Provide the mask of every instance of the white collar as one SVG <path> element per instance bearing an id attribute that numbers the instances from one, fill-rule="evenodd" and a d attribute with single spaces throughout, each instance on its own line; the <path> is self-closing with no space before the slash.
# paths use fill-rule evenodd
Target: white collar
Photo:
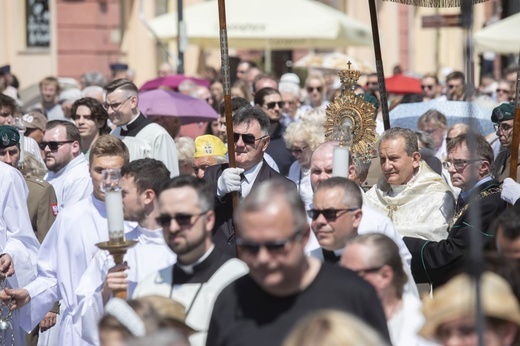
<path id="1" fill-rule="evenodd" d="M 139 112 L 138 115 L 130 121 L 127 123 L 121 126 L 121 127 L 124 131 L 128 131 L 128 130 L 127 126 L 131 124 L 136 121 L 139 118 L 140 114 Z"/>
<path id="2" fill-rule="evenodd" d="M 187 274 L 190 275 L 194 273 L 194 267 L 199 264 L 203 262 L 212 252 L 214 249 L 215 245 L 212 245 L 210 249 L 201 257 L 194 262 L 190 264 L 186 265 L 184 265 L 177 261 L 177 266 L 183 271 Z"/>
<path id="3" fill-rule="evenodd" d="M 263 158 L 261 161 L 249 169 L 243 172 L 243 174 L 247 183 L 250 184 L 255 181 L 256 178 L 263 164 Z"/>

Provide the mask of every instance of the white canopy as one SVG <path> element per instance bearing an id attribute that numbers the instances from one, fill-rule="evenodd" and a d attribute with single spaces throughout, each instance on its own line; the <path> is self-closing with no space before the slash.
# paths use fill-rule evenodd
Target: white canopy
<path id="1" fill-rule="evenodd" d="M 489 51 L 504 54 L 518 54 L 520 50 L 520 13 L 518 13 L 490 25 L 478 32 L 474 35 L 475 49 L 478 53 Z"/>
<path id="2" fill-rule="evenodd" d="M 305 0 L 226 0 L 226 9 L 228 44 L 230 48 L 267 49 L 326 48 L 352 46 L 367 46 L 372 45 L 371 28 L 367 25 L 358 21 L 331 7 L 315 1 Z M 195 44 L 208 48 L 219 48 L 219 26 L 218 1 L 212 0 L 185 7 L 184 18 L 188 40 L 191 44 Z M 177 12 L 171 12 L 154 18 L 150 22 L 151 27 L 161 39 L 175 39 L 177 35 Z"/>

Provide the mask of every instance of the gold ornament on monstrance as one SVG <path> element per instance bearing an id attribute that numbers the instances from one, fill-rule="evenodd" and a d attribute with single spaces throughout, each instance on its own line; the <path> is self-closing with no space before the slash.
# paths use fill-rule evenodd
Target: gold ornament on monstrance
<path id="1" fill-rule="evenodd" d="M 376 156 L 375 146 L 376 138 L 376 123 L 374 118 L 376 107 L 372 104 L 354 93 L 355 86 L 361 74 L 358 70 L 350 70 L 350 61 L 349 63 L 349 70 L 343 70 L 338 73 L 342 84 L 342 93 L 331 103 L 326 107 L 325 136 L 327 141 L 339 141 L 341 146 L 347 146 L 352 147 L 350 151 L 353 159 L 367 163 Z"/>

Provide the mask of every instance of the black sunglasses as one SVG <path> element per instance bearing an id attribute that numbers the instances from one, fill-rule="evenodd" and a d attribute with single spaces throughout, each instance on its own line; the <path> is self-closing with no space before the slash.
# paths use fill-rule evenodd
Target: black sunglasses
<path id="1" fill-rule="evenodd" d="M 163 228 L 167 228 L 171 225 L 171 221 L 173 218 L 180 227 L 190 226 L 196 222 L 201 215 L 207 214 L 208 210 L 205 211 L 198 214 L 186 214 L 180 213 L 173 216 L 167 214 L 163 214 L 156 218 L 156 222 Z M 193 220 L 192 222 L 193 217 L 197 217 Z"/>
<path id="2" fill-rule="evenodd" d="M 51 151 L 54 151 L 58 150 L 61 145 L 69 143 L 73 143 L 75 141 L 54 141 L 46 142 L 44 141 L 38 144 L 41 150 L 46 150 L 44 149 L 48 146 Z"/>
<path id="3" fill-rule="evenodd" d="M 284 252 L 287 248 L 288 244 L 292 242 L 301 237 L 303 233 L 299 230 L 289 237 L 285 239 L 281 240 L 258 243 L 237 238 L 236 244 L 242 251 L 252 255 L 256 255 L 263 246 L 266 250 L 271 253 L 279 253 Z"/>
<path id="4" fill-rule="evenodd" d="M 302 154 L 303 150 L 307 148 L 309 146 L 304 146 L 300 148 L 297 147 L 289 148 L 289 151 L 292 153 L 298 154 Z"/>
<path id="5" fill-rule="evenodd" d="M 316 220 L 319 216 L 321 214 L 323 215 L 325 219 L 329 222 L 334 221 L 341 215 L 337 215 L 341 212 L 345 212 L 343 213 L 355 211 L 359 209 L 357 206 L 356 208 L 338 209 L 311 209 L 307 211 L 307 215 L 313 220 Z"/>
<path id="6" fill-rule="evenodd" d="M 421 85 L 421 87 L 424 91 L 426 89 L 430 90 L 433 89 L 434 85 Z"/>
<path id="7" fill-rule="evenodd" d="M 284 101 L 279 101 L 277 102 L 269 102 L 265 104 L 266 108 L 269 109 L 274 109 L 277 104 L 280 109 L 284 107 L 285 103 Z"/>
<path id="8" fill-rule="evenodd" d="M 242 137 L 242 142 L 243 140 L 244 144 L 250 145 L 254 145 L 255 142 L 264 138 L 268 135 L 257 138 L 255 138 L 255 136 L 251 134 L 242 134 L 234 132 L 233 135 L 234 141 L 235 143 L 238 142 L 239 138 Z"/>
<path id="9" fill-rule="evenodd" d="M 372 267 L 364 269 L 356 270 L 351 270 L 355 273 L 360 276 L 364 276 L 365 274 L 378 272 L 378 271 L 382 269 L 383 266 L 379 266 L 377 267 Z"/>
<path id="10" fill-rule="evenodd" d="M 323 90 L 323 87 L 321 86 L 317 87 L 307 87 L 307 92 L 311 93 L 315 90 L 319 92 L 320 94 Z"/>

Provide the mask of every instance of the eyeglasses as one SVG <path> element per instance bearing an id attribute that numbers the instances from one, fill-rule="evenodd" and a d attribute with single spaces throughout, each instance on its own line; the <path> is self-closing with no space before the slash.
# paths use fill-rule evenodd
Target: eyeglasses
<path id="1" fill-rule="evenodd" d="M 377 81 L 375 82 L 367 82 L 366 85 L 369 86 L 378 86 L 378 82 Z"/>
<path id="2" fill-rule="evenodd" d="M 12 113 L 10 112 L 2 112 L 1 114 L 0 112 L 0 116 L 3 117 L 7 117 L 12 115 Z"/>
<path id="3" fill-rule="evenodd" d="M 59 149 L 59 147 L 65 144 L 69 143 L 73 143 L 75 141 L 52 141 L 48 142 L 42 141 L 42 142 L 38 144 L 41 150 L 46 150 L 44 149 L 48 146 L 51 151 L 55 151 Z"/>
<path id="4" fill-rule="evenodd" d="M 238 142 L 239 138 L 242 137 L 242 141 L 247 145 L 254 145 L 256 141 L 260 140 L 264 138 L 269 137 L 267 135 L 257 138 L 252 134 L 245 134 L 235 133 L 234 131 L 233 136 L 235 143 Z"/>
<path id="5" fill-rule="evenodd" d="M 118 111 L 121 106 L 133 96 L 130 96 L 123 101 L 122 102 L 109 104 L 110 103 L 104 102 L 102 105 L 103 107 L 107 112 L 111 107 L 113 111 Z"/>
<path id="6" fill-rule="evenodd" d="M 497 93 L 505 93 L 509 94 L 510 92 L 510 90 L 504 89 L 498 89 L 497 87 L 496 92 Z"/>
<path id="7" fill-rule="evenodd" d="M 236 244 L 243 252 L 252 255 L 257 255 L 261 248 L 265 248 L 269 253 L 273 254 L 277 253 L 278 254 L 282 253 L 286 251 L 289 244 L 298 239 L 302 237 L 303 232 L 299 230 L 294 233 L 294 234 L 287 238 L 282 240 L 271 241 L 260 243 L 245 240 L 241 238 L 237 238 Z"/>
<path id="8" fill-rule="evenodd" d="M 460 160 L 448 161 L 444 161 L 442 164 L 444 168 L 448 170 L 452 167 L 457 171 L 463 171 L 466 167 L 468 165 L 471 163 L 482 161 L 482 159 L 475 159 L 473 160 Z"/>
<path id="9" fill-rule="evenodd" d="M 461 85 L 455 84 L 449 84 L 446 86 L 450 89 L 456 88 L 460 86 Z"/>
<path id="10" fill-rule="evenodd" d="M 311 93 L 315 90 L 319 93 L 321 93 L 323 90 L 323 86 L 319 86 L 317 87 L 307 87 L 307 92 Z"/>
<path id="11" fill-rule="evenodd" d="M 508 132 L 513 129 L 513 126 L 509 124 L 505 123 L 501 122 L 503 123 L 496 123 L 493 125 L 496 133 L 497 132 L 500 130 L 504 132 Z"/>
<path id="12" fill-rule="evenodd" d="M 338 209 L 311 209 L 307 211 L 307 215 L 313 220 L 316 220 L 319 216 L 321 213 L 325 219 L 329 222 L 337 221 L 336 220 L 337 218 L 343 214 L 347 212 L 351 212 L 355 211 L 359 209 L 359 207 L 354 207 L 356 208 Z M 341 215 L 337 215 L 341 212 L 343 212 Z"/>
<path id="13" fill-rule="evenodd" d="M 173 216 L 167 214 L 163 214 L 156 218 L 156 222 L 163 228 L 167 228 L 170 227 L 171 221 L 173 218 L 179 226 L 182 227 L 190 226 L 196 222 L 200 216 L 201 216 L 209 212 L 209 209 L 198 214 L 188 214 L 180 213 Z"/>
<path id="14" fill-rule="evenodd" d="M 468 325 L 463 325 L 451 327 L 447 325 L 441 326 L 438 330 L 436 334 L 436 339 L 444 343 L 450 339 L 451 337 L 456 336 L 459 338 L 467 338 L 474 337 L 476 334 L 475 324 L 470 324 Z"/>
<path id="15" fill-rule="evenodd" d="M 280 109 L 284 107 L 285 103 L 284 101 L 279 101 L 277 102 L 270 102 L 265 104 L 264 107 L 265 105 L 267 109 L 274 109 L 276 106 L 277 104 Z"/>
<path id="16" fill-rule="evenodd" d="M 432 90 L 434 86 L 435 85 L 421 85 L 421 88 L 424 90 L 429 89 L 427 90 Z"/>
<path id="17" fill-rule="evenodd" d="M 353 270 L 351 269 L 353 272 L 360 276 L 363 276 L 370 273 L 374 273 L 379 271 L 383 266 L 379 266 L 377 267 L 372 267 L 364 269 L 357 270 Z"/>
<path id="18" fill-rule="evenodd" d="M 303 150 L 307 148 L 309 146 L 305 145 L 307 146 L 304 146 L 300 148 L 295 147 L 291 148 L 289 148 L 289 150 L 291 153 L 298 154 L 302 154 Z"/>

